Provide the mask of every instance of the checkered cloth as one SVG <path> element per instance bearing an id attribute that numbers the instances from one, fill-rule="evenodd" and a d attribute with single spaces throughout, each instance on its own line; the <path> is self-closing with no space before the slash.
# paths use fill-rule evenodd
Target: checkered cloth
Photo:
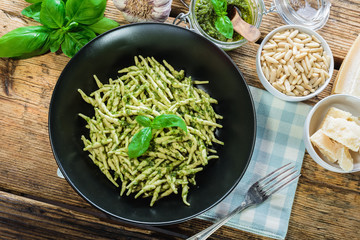
<path id="1" fill-rule="evenodd" d="M 197 218 L 213 221 L 231 211 L 241 203 L 249 187 L 256 181 L 267 174 L 283 165 L 290 162 L 294 162 L 296 169 L 300 170 L 302 165 L 305 149 L 302 138 L 304 121 L 311 107 L 303 103 L 295 103 L 282 101 L 263 90 L 252 87 L 250 87 L 256 109 L 257 121 L 257 132 L 255 148 L 251 161 L 246 172 L 238 185 L 229 196 L 216 206 Z M 286 235 L 293 202 L 297 185 L 297 181 L 286 188 L 278 192 L 261 205 L 247 209 L 233 217 L 226 225 L 235 228 L 272 238 L 279 239 L 284 239 Z"/>

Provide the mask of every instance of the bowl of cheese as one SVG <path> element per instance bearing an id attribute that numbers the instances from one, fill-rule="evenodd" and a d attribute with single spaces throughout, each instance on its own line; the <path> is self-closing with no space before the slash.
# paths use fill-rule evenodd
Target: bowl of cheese
<path id="1" fill-rule="evenodd" d="M 356 172 L 360 171 L 360 107 L 360 98 L 345 94 L 336 94 L 325 98 L 316 104 L 309 113 L 305 122 L 304 131 L 304 141 L 306 149 L 315 162 L 326 169 L 334 172 L 343 173 Z"/>

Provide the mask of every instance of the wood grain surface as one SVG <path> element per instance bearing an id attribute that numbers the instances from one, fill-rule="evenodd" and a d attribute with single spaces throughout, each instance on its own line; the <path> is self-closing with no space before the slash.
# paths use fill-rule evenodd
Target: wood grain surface
<path id="1" fill-rule="evenodd" d="M 0 58 L 0 239 L 174 239 L 183 239 L 209 226 L 210 222 L 194 219 L 180 224 L 162 227 L 149 227 L 129 225 L 112 218 L 91 206 L 74 191 L 67 182 L 56 175 L 57 166 L 52 153 L 48 133 L 48 112 L 52 91 L 61 72 L 69 60 L 63 53 L 57 52 L 22 60 Z M 312 160 L 306 152 L 291 216 L 287 239 L 360 239 L 360 174 L 338 174 L 323 169 Z M 342 62 L 352 43 L 360 32 L 360 0 L 333 0 L 330 17 L 325 27 L 318 31 L 330 45 L 335 59 L 335 71 L 330 85 L 319 96 L 305 102 L 312 105 L 330 94 L 333 81 Z M 284 24 L 275 12 L 263 17 L 261 27 L 262 37 L 256 44 L 249 44 L 228 53 L 243 73 L 248 84 L 259 88 L 263 88 L 257 77 L 255 66 L 255 55 L 262 38 L 273 29 Z M 38 25 L 34 21 L 21 15 L 21 10 L 30 4 L 22 0 L 0 0 L 0 36 L 20 26 Z M 229 227 L 223 227 L 212 235 L 211 239 L 266 239 L 266 238 L 237 230 Z M 115 9 L 113 2 L 109 0 L 105 15 L 121 24 L 127 24 L 119 11 Z M 179 0 L 173 0 L 171 20 L 181 12 L 188 12 Z M 265 0 L 266 6 L 270 6 L 271 0 Z"/>

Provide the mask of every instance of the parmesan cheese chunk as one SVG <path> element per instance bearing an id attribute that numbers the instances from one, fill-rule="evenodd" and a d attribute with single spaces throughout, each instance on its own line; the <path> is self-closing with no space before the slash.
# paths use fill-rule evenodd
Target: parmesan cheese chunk
<path id="1" fill-rule="evenodd" d="M 351 118 L 352 116 L 352 114 L 346 111 L 339 109 L 340 108 L 331 107 L 328 111 L 327 116 L 330 116 L 334 118 L 340 118 L 347 119 L 347 120 Z"/>
<path id="2" fill-rule="evenodd" d="M 353 116 L 352 114 L 346 111 L 339 109 L 335 107 L 331 107 L 328 111 L 320 127 L 321 128 L 328 117 L 330 116 L 334 118 L 341 118 L 345 119 L 349 121 L 352 121 L 359 125 L 360 125 L 360 118 L 358 117 Z"/>
<path id="3" fill-rule="evenodd" d="M 325 134 L 332 139 L 342 144 L 347 147 L 353 151 L 358 152 L 360 147 L 360 126 L 358 125 L 354 122 L 341 118 L 334 118 L 330 116 L 326 118 L 324 123 L 322 129 L 324 133 Z"/>
<path id="4" fill-rule="evenodd" d="M 348 148 L 344 147 L 341 147 L 337 153 L 338 161 L 340 167 L 345 171 L 349 171 L 353 170 L 353 158 L 352 158 Z"/>
<path id="5" fill-rule="evenodd" d="M 329 161 L 335 163 L 338 159 L 338 152 L 340 152 L 340 149 L 345 147 L 344 146 L 336 142 L 331 140 L 328 136 L 324 134 L 322 130 L 321 129 L 317 131 L 310 137 L 311 142 L 318 148 L 318 149 Z"/>
<path id="6" fill-rule="evenodd" d="M 352 120 L 350 119 L 354 118 L 351 113 L 345 111 L 334 107 L 331 107 L 328 111 L 325 117 L 320 126 L 321 129 L 329 117 L 338 118 L 342 118 L 348 120 Z"/>

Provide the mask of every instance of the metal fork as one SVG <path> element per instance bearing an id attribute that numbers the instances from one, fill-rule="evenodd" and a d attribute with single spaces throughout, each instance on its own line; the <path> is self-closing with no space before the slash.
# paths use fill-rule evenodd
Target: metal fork
<path id="1" fill-rule="evenodd" d="M 249 189 L 243 201 L 240 206 L 233 210 L 232 212 L 220 219 L 215 223 L 202 231 L 191 237 L 186 240 L 202 240 L 206 239 L 235 215 L 248 207 L 262 203 L 266 200 L 273 194 L 288 185 L 300 176 L 295 167 L 290 163 L 281 167 L 262 178 L 253 184 Z"/>

